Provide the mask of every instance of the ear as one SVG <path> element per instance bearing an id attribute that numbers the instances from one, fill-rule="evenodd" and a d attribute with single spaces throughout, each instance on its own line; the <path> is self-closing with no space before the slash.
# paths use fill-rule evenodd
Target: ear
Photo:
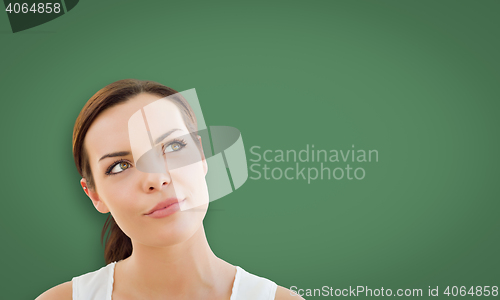
<path id="1" fill-rule="evenodd" d="M 104 214 L 109 212 L 109 210 L 106 205 L 99 197 L 96 191 L 91 189 L 87 186 L 86 178 L 82 178 L 80 182 L 83 189 L 86 194 L 91 200 L 94 206 L 99 212 Z"/>
<path id="2" fill-rule="evenodd" d="M 208 166 L 204 153 L 202 145 L 201 136 L 198 135 L 198 139 L 200 144 L 200 150 L 202 159 L 203 167 L 205 175 L 206 177 L 208 170 Z"/>

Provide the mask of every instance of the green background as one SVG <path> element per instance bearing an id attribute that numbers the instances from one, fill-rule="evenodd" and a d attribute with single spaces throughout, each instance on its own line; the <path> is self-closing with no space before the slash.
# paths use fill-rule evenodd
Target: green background
<path id="1" fill-rule="evenodd" d="M 500 285 L 499 198 L 499 105 L 500 1 L 255 1 L 249 2 L 181 1 L 136 1 L 84 0 L 66 15 L 37 27 L 12 34 L 6 12 L 0 12 L 0 72 L 2 157 L 0 225 L 1 288 L 3 299 L 33 299 L 48 288 L 104 266 L 100 234 L 106 215 L 99 214 L 81 189 L 71 153 L 71 138 L 74 121 L 83 105 L 97 90 L 118 79 L 133 78 L 158 81 L 179 91 L 196 88 L 207 124 L 233 126 L 240 129 L 247 152 L 254 144 L 266 149 L 302 149 L 314 143 L 316 149 L 378 149 L 379 162 L 359 165 L 366 169 L 366 179 L 358 180 L 270 180 L 248 180 L 239 190 L 212 203 L 205 221 L 208 239 L 216 256 L 285 287 L 320 288 L 324 285 L 340 288 L 362 285 L 371 288 L 420 288 L 453 286 Z"/>

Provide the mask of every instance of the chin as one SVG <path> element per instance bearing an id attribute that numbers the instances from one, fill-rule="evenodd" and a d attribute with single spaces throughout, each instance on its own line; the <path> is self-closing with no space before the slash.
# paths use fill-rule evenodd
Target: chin
<path id="1" fill-rule="evenodd" d="M 193 216 L 193 212 L 188 211 L 184 212 L 180 212 L 180 211 L 175 214 L 182 214 L 184 218 L 179 218 L 176 221 L 157 229 L 154 233 L 153 231 L 148 234 L 148 240 L 149 240 L 146 244 L 156 247 L 164 247 L 171 246 L 185 242 L 191 238 L 200 230 L 202 226 L 203 218 L 197 212 Z M 203 217 L 207 211 L 203 212 Z"/>

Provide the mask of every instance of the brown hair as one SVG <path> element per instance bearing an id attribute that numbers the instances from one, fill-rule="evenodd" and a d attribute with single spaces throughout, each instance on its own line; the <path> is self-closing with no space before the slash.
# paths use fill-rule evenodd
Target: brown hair
<path id="1" fill-rule="evenodd" d="M 133 79 L 124 79 L 112 83 L 106 86 L 93 95 L 84 106 L 77 118 L 74 126 L 73 135 L 73 154 L 76 166 L 79 173 L 87 182 L 87 188 L 94 190 L 96 189 L 89 162 L 87 153 L 84 147 L 84 140 L 90 126 L 100 113 L 109 108 L 127 101 L 134 96 L 143 93 L 147 93 L 157 95 L 162 97 L 173 96 L 168 98 L 180 109 L 182 116 L 187 128 L 195 140 L 197 135 L 197 121 L 194 113 L 187 101 L 175 90 L 153 81 L 145 81 Z M 132 244 L 130 239 L 118 226 L 111 214 L 109 214 L 101 233 L 101 242 L 105 244 L 105 260 L 107 264 L 124 259 L 131 255 L 132 251 Z M 105 239 L 106 233 L 109 228 L 109 233 Z"/>

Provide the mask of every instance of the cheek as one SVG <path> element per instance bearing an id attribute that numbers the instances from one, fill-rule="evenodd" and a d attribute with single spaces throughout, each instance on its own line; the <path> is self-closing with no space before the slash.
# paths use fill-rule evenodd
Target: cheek
<path id="1" fill-rule="evenodd" d="M 115 219 L 119 218 L 123 215 L 128 215 L 137 214 L 137 201 L 134 201 L 134 189 L 137 189 L 137 179 L 131 171 L 130 174 L 125 174 L 113 175 L 114 177 L 104 181 L 101 193 L 101 196 Z"/>
<path id="2" fill-rule="evenodd" d="M 201 161 L 188 165 L 170 172 L 174 189 L 178 198 L 180 199 L 186 197 L 189 199 L 181 206 L 181 210 L 185 210 L 208 203 L 208 191 L 203 168 L 203 164 Z"/>
<path id="3" fill-rule="evenodd" d="M 137 187 L 137 180 L 135 185 L 128 180 L 123 180 L 112 184 L 105 195 L 105 200 L 107 201 L 109 210 L 115 221 L 122 231 L 129 237 L 138 237 L 144 234 L 142 225 L 144 208 L 139 205 L 138 196 L 136 191 Z"/>

